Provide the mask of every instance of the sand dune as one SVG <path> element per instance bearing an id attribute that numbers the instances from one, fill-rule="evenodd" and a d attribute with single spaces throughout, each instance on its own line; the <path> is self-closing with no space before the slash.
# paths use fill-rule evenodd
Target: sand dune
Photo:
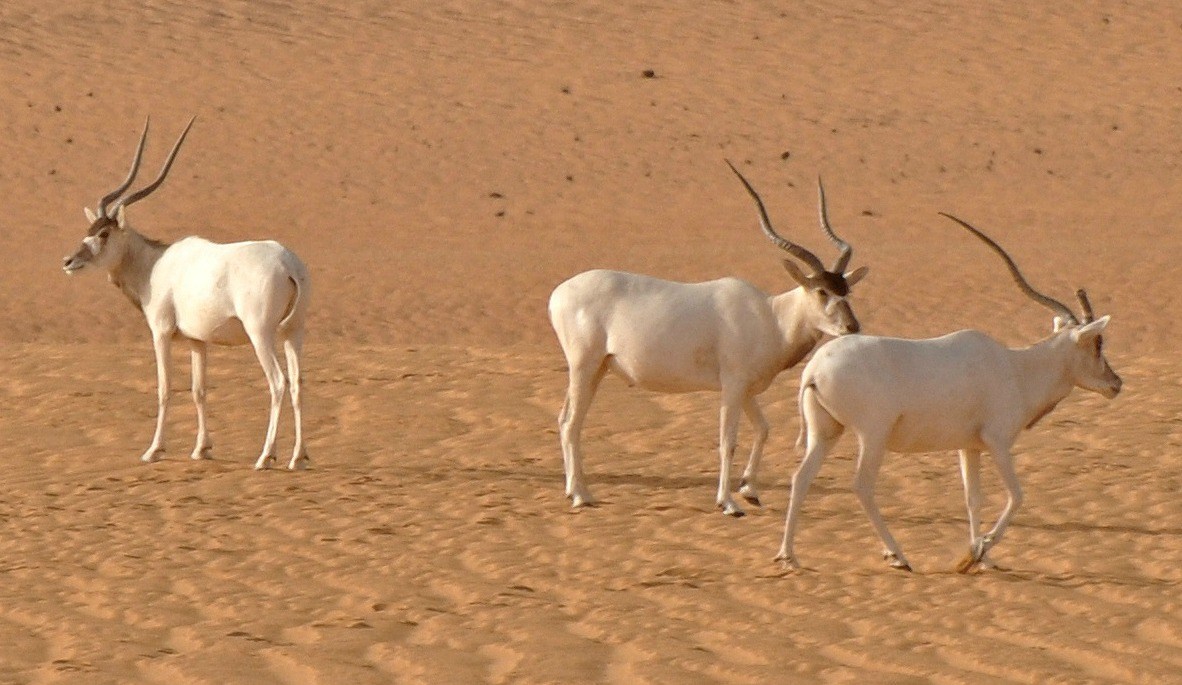
<path id="1" fill-rule="evenodd" d="M 12 1 L 0 9 L 0 82 L 8 115 L 0 121 L 7 257 L 0 280 L 0 517 L 0 683 L 737 682 L 1172 683 L 1182 672 L 1178 361 L 1178 171 L 1182 166 L 1182 13 L 1151 3 L 1084 3 L 1067 10 L 955 1 L 918 9 L 873 2 L 728 4 L 460 2 L 410 3 L 121 2 L 93 5 Z M 968 538 L 954 455 L 889 456 L 878 487 L 883 511 L 917 571 L 891 572 L 851 492 L 851 441 L 843 442 L 814 483 L 796 546 L 804 571 L 784 574 L 773 562 L 796 458 L 796 373 L 785 373 L 763 400 L 774 427 L 763 471 L 765 506 L 736 521 L 714 513 L 717 405 L 710 393 L 660 397 L 606 381 L 584 431 L 589 483 L 601 506 L 575 513 L 566 508 L 555 425 L 566 369 L 545 317 L 545 298 L 556 283 L 583 269 L 612 266 L 686 281 L 736 274 L 772 292 L 789 284 L 723 158 L 734 159 L 763 194 L 779 230 L 831 256 L 815 225 L 814 177 L 824 175 L 834 224 L 872 269 L 854 302 L 868 332 L 924 337 L 972 325 L 1016 346 L 1046 334 L 1046 313 L 1020 296 L 993 255 L 935 213 L 953 211 L 1005 243 L 1039 287 L 1065 300 L 1082 285 L 1113 320 L 1106 353 L 1127 384 L 1115 402 L 1078 392 L 1018 442 L 1018 467 L 1028 499 L 994 557 L 1005 570 L 952 574 Z M 266 386 L 249 350 L 219 349 L 211 355 L 210 402 L 215 461 L 190 462 L 193 421 L 185 372 L 176 373 L 168 458 L 148 467 L 137 461 L 152 432 L 154 364 L 141 318 L 101 277 L 63 277 L 58 262 L 85 231 L 80 211 L 122 178 L 144 116 L 153 115 L 146 170 L 155 168 L 189 114 L 199 118 L 166 186 L 131 211 L 132 223 L 153 237 L 280 238 L 308 262 L 316 286 L 305 369 L 310 471 L 253 473 L 266 419 Z M 1003 503 L 995 474 L 986 469 L 987 514 Z"/>

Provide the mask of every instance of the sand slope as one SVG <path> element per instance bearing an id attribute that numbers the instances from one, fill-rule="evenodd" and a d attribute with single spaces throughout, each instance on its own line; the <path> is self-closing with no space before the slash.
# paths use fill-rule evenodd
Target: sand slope
<path id="1" fill-rule="evenodd" d="M 734 682 L 1171 683 L 1182 673 L 1178 366 L 1177 177 L 1182 165 L 1182 12 L 1153 3 L 1082 3 L 1068 10 L 952 1 L 912 10 L 875 2 L 768 4 L 450 2 L 410 3 L 127 2 L 93 5 L 12 1 L 0 8 L 0 152 L 8 240 L 0 282 L 0 493 L 0 683 Z M 724 158 L 734 159 L 762 192 L 780 231 L 833 258 L 815 223 L 815 176 L 824 174 L 834 224 L 872 271 L 854 300 L 867 331 L 923 337 L 973 325 L 1015 346 L 1045 334 L 1048 316 L 1014 290 L 994 256 L 935 212 L 952 211 L 996 235 L 1042 289 L 1065 300 L 1081 285 L 1114 320 L 1106 349 L 1127 388 L 1114 403 L 1077 393 L 1017 445 L 1027 501 L 994 557 L 1007 570 L 962 576 L 949 572 L 967 545 L 962 497 L 953 454 L 889 457 L 880 480 L 880 504 L 917 573 L 890 572 L 850 491 L 852 441 L 842 442 L 811 491 L 796 549 L 806 570 L 784 575 L 773 562 L 795 461 L 795 373 L 786 373 L 764 396 L 773 430 L 764 469 L 765 508 L 737 521 L 714 514 L 717 400 L 708 394 L 658 397 L 606 382 L 585 429 L 590 486 L 602 505 L 576 514 L 566 509 L 555 425 L 566 369 L 544 316 L 547 293 L 566 276 L 602 265 L 688 280 L 739 275 L 772 292 L 789 284 Z M 189 114 L 199 118 L 166 186 L 130 211 L 134 225 L 154 237 L 279 238 L 305 258 L 316 285 L 306 364 L 311 471 L 253 473 L 267 411 L 263 379 L 247 349 L 212 354 L 210 406 L 216 461 L 190 463 L 193 416 L 180 348 L 167 460 L 147 467 L 137 461 L 152 432 L 154 365 L 140 316 L 101 277 L 64 278 L 58 265 L 86 229 L 79 211 L 122 178 L 144 116 L 154 117 L 145 174 L 150 176 Z M 987 470 L 988 516 L 1002 504 L 997 478 Z"/>

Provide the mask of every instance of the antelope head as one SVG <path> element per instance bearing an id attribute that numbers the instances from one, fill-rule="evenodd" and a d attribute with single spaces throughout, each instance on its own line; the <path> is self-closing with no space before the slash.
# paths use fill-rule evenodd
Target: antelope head
<path id="1" fill-rule="evenodd" d="M 1068 349 L 1068 367 L 1072 382 L 1077 387 L 1098 393 L 1110 399 L 1120 392 L 1122 380 L 1112 369 L 1104 356 L 1102 332 L 1111 320 L 1107 315 L 1096 319 L 1086 292 L 1082 289 L 1075 291 L 1083 315 L 1079 317 L 1063 303 L 1035 290 L 1026 280 L 1011 257 L 995 242 L 983 233 L 957 217 L 941 212 L 940 214 L 957 223 L 977 237 L 1002 257 L 1019 289 L 1030 298 L 1054 313 L 1053 329 L 1056 342 Z"/>
<path id="2" fill-rule="evenodd" d="M 852 246 L 837 236 L 829 225 L 824 189 L 818 177 L 819 218 L 822 231 L 839 248 L 840 253 L 831 269 L 826 269 L 822 261 L 811 251 L 780 236 L 773 228 L 761 198 L 750 183 L 728 159 L 727 163 L 757 204 L 762 229 L 772 242 L 804 264 L 806 271 L 793 259 L 783 259 L 783 265 L 791 277 L 806 293 L 806 311 L 812 325 L 825 334 L 836 336 L 860 332 L 860 325 L 847 299 L 853 286 L 868 273 L 868 267 L 863 266 L 850 272 L 845 271 L 852 256 Z"/>
<path id="3" fill-rule="evenodd" d="M 127 177 L 119 186 L 99 199 L 96 209 L 83 208 L 90 226 L 78 249 L 72 254 L 64 258 L 63 269 L 67 274 L 72 274 L 90 265 L 107 268 L 119 263 L 126 253 L 130 228 L 126 218 L 126 207 L 148 196 L 162 184 L 168 173 L 178 151 L 194 121 L 195 116 L 188 124 L 174 145 L 158 176 L 152 183 L 131 194 L 121 197 L 133 183 L 139 169 L 148 132 L 147 120 Z"/>

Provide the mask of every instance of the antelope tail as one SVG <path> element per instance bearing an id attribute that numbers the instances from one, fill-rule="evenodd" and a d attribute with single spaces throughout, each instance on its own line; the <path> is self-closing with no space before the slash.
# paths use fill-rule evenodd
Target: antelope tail
<path id="1" fill-rule="evenodd" d="M 295 315 L 301 310 L 304 298 L 305 284 L 301 282 L 303 279 L 291 274 L 288 277 L 294 286 L 296 291 L 290 305 L 289 310 L 279 323 L 279 328 L 284 329 Z"/>
<path id="2" fill-rule="evenodd" d="M 810 380 L 806 380 L 802 379 L 802 384 L 798 396 L 798 408 L 800 419 L 800 428 L 796 442 L 796 449 L 803 449 L 806 445 L 806 441 L 808 428 L 807 419 L 804 410 L 805 393 L 810 390 L 816 392 L 815 384 Z"/>

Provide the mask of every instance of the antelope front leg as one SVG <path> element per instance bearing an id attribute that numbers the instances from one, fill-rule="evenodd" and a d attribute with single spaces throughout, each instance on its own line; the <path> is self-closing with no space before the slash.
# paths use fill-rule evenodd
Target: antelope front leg
<path id="1" fill-rule="evenodd" d="M 756 506 L 762 506 L 756 486 L 756 478 L 764 447 L 769 431 L 769 425 L 754 397 L 750 397 L 745 400 L 743 408 L 755 431 L 751 453 L 746 467 L 739 482 L 739 492 L 747 501 Z"/>
<path id="2" fill-rule="evenodd" d="M 170 348 L 172 331 L 153 331 L 153 343 L 157 366 L 158 386 L 157 390 L 158 406 L 156 426 L 154 436 L 150 445 L 141 457 L 142 462 L 153 462 L 159 460 L 161 454 L 165 451 L 164 444 L 164 433 L 169 401 L 170 379 Z"/>
<path id="3" fill-rule="evenodd" d="M 993 528 L 987 533 L 973 543 L 969 552 L 956 567 L 959 572 L 965 573 L 984 561 L 988 552 L 1001 538 L 1005 532 L 1012 517 L 1022 502 L 1023 494 L 1013 463 L 1012 456 L 1007 445 L 999 443 L 988 445 L 1008 495 L 1007 503 Z"/>
<path id="4" fill-rule="evenodd" d="M 974 563 L 986 568 L 995 567 L 982 553 L 977 557 L 977 551 L 983 544 L 984 539 L 980 534 L 980 508 L 981 500 L 980 477 L 980 451 L 975 449 L 962 449 L 959 453 L 962 478 L 964 485 L 966 505 L 970 532 L 970 554 L 965 558 L 973 562 L 966 566 L 963 559 L 958 569 L 963 568 L 962 573 L 970 569 Z"/>
<path id="5" fill-rule="evenodd" d="M 726 515 L 737 517 L 742 517 L 746 513 L 734 502 L 730 492 L 730 469 L 734 454 L 737 435 L 739 414 L 739 401 L 724 397 L 720 413 L 720 475 L 716 503 L 719 509 Z"/>
<path id="6" fill-rule="evenodd" d="M 192 394 L 196 409 L 197 419 L 197 434 L 196 445 L 190 457 L 195 460 L 212 458 L 210 454 L 213 444 L 208 432 L 206 420 L 206 370 L 207 346 L 204 342 L 193 340 L 190 344 L 191 360 Z"/>

